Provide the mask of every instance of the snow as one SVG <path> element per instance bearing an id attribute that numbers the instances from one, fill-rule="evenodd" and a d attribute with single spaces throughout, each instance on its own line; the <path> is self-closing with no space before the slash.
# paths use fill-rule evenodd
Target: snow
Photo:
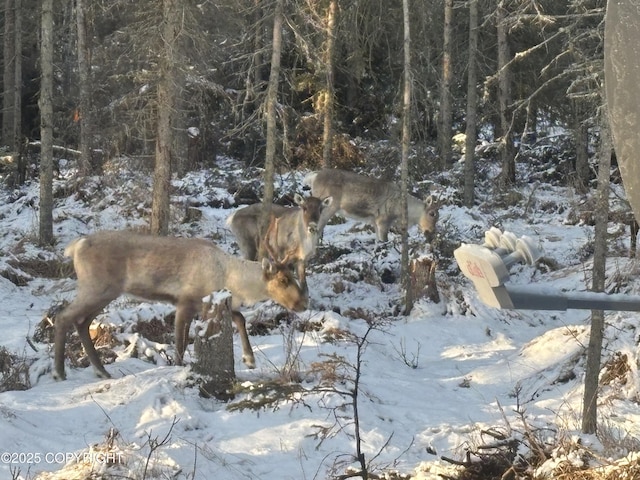
<path id="1" fill-rule="evenodd" d="M 441 300 L 438 305 L 422 299 L 408 316 L 399 315 L 403 299 L 397 284 L 380 281 L 382 270 L 399 271 L 399 238 L 393 234 L 390 245 L 377 245 L 372 230 L 353 220 L 326 227 L 323 248 L 341 248 L 346 252 L 336 260 L 310 265 L 310 309 L 264 335 L 251 335 L 258 368 L 249 371 L 241 362 L 241 347 L 235 334 L 235 373 L 245 389 L 228 403 L 201 397 L 189 367 L 172 366 L 161 352 L 173 353 L 173 345 L 149 341 L 129 328 L 139 320 L 165 316 L 172 307 L 122 298 L 110 304 L 97 321 L 122 327 L 118 337 L 131 343 L 115 347 L 116 361 L 105 366 L 114 378 L 101 381 L 90 368 L 74 368 L 67 364 L 67 381 L 57 382 L 51 376 L 52 344 L 27 342 L 48 308 L 74 296 L 74 280 L 33 278 L 21 287 L 0 276 L 0 345 L 29 362 L 30 390 L 0 392 L 0 478 L 87 479 L 90 473 L 134 478 L 247 479 L 322 479 L 357 467 L 351 391 L 360 354 L 358 404 L 362 450 L 371 471 L 397 472 L 421 480 L 439 479 L 457 469 L 441 457 L 463 460 L 466 452 L 486 440 L 483 432 L 494 428 L 515 437 L 528 426 L 547 435 L 550 445 L 564 437 L 577 446 L 556 453 L 537 473 L 547 475 L 560 460 L 582 462 L 581 449 L 601 450 L 602 455 L 623 459 L 631 448 L 610 452 L 598 439 L 580 434 L 582 391 L 590 311 L 511 311 L 495 309 L 480 303 L 471 283 L 460 274 L 452 258 L 441 258 L 438 279 Z M 138 228 L 145 225 L 150 189 L 142 171 L 115 169 L 97 181 L 99 194 L 90 200 L 77 195 L 58 198 L 54 213 L 56 244 L 52 250 L 36 247 L 38 184 L 34 182 L 15 192 L 0 192 L 0 270 L 19 272 L 11 263 L 20 257 L 51 258 L 60 256 L 71 238 L 100 229 Z M 562 292 L 585 292 L 590 284 L 591 259 L 583 253 L 593 239 L 593 227 L 567 223 L 565 213 L 511 210 L 484 212 L 448 204 L 441 209 L 440 231 L 464 243 L 482 243 L 482 234 L 497 221 L 501 229 L 532 237 L 545 258 L 554 260 L 556 269 L 519 265 L 512 268 L 512 282 Z M 629 355 L 627 382 L 601 388 L 601 423 L 626 445 L 635 446 L 640 432 L 637 326 L 633 313 L 611 312 L 607 314 L 603 362 L 617 352 Z M 224 220 L 236 209 L 210 206 L 234 203 L 233 196 L 206 171 L 174 181 L 175 234 L 212 238 L 230 252 L 238 253 Z M 629 238 L 611 239 L 613 253 L 608 262 L 608 288 L 622 294 L 638 294 L 631 281 L 638 267 L 635 261 L 624 257 Z M 267 382 L 286 384 L 287 377 L 299 379 L 291 396 L 256 409 L 228 407 L 268 394 Z M 566 189 L 540 187 L 535 190 L 535 203 L 555 202 L 566 212 L 572 201 Z M 179 223 L 180 212 L 186 201 L 196 201 L 204 215 L 197 225 Z M 269 302 L 245 311 L 249 323 L 283 311 Z M 414 257 L 432 254 L 414 226 L 410 231 Z M 222 169 L 241 168 L 230 160 Z M 135 359 L 132 344 L 142 353 Z M 56 180 L 57 189 L 69 180 Z M 299 328 L 307 323 L 318 328 Z"/>

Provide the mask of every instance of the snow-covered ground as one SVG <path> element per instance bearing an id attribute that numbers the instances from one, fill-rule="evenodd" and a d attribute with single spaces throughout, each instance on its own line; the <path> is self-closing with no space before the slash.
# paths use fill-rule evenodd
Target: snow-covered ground
<path id="1" fill-rule="evenodd" d="M 245 388 L 230 403 L 201 398 L 189 368 L 169 365 L 160 351 L 173 352 L 173 344 L 159 344 L 131 331 L 135 321 L 165 316 L 172 307 L 122 298 L 112 303 L 97 320 L 117 327 L 116 360 L 105 366 L 114 379 L 99 380 L 91 368 L 67 368 L 68 380 L 59 383 L 51 377 L 52 344 L 28 341 L 50 306 L 73 297 L 75 281 L 34 277 L 20 287 L 0 275 L 0 346 L 28 362 L 31 389 L 0 392 L 0 477 L 22 479 L 124 478 L 149 479 L 323 479 L 357 467 L 352 386 L 360 366 L 357 403 L 362 452 L 371 472 L 393 472 L 417 479 L 436 479 L 457 469 L 441 457 L 464 460 L 466 451 L 496 440 L 485 431 L 498 431 L 522 442 L 519 453 L 527 456 L 525 436 L 527 429 L 548 445 L 562 445 L 558 457 L 583 460 L 581 447 L 612 461 L 639 447 L 640 417 L 638 406 L 638 334 L 635 313 L 607 313 L 603 361 L 626 354 L 629 373 L 602 387 L 599 403 L 600 423 L 611 443 L 580 434 L 582 391 L 590 311 L 509 311 L 490 308 L 479 302 L 471 283 L 460 274 L 452 258 L 439 257 L 438 286 L 441 299 L 438 305 L 422 299 L 408 316 L 398 315 L 403 301 L 397 284 L 381 281 L 383 271 L 399 274 L 399 238 L 393 234 L 389 245 L 376 245 L 372 230 L 352 220 L 327 227 L 320 255 L 334 249 L 309 267 L 310 308 L 262 335 L 251 335 L 258 367 L 252 371 L 243 366 L 236 334 L 236 375 Z M 523 209 L 466 209 L 449 203 L 441 208 L 440 235 L 449 242 L 481 243 L 483 232 L 493 226 L 533 238 L 545 255 L 544 266 L 514 266 L 511 280 L 517 284 L 538 284 L 561 291 L 585 291 L 590 286 L 593 227 L 566 220 L 579 201 L 567 189 L 542 185 L 526 190 Z M 38 187 L 35 181 L 16 192 L 0 192 L 0 270 L 25 276 L 16 260 L 60 258 L 65 245 L 74 237 L 97 230 L 141 227 L 149 205 L 150 188 L 142 173 L 115 169 L 100 180 L 92 180 L 85 188 L 92 195 L 59 197 L 54 211 L 56 246 L 48 250 L 37 247 Z M 224 219 L 233 211 L 234 200 L 221 177 L 211 171 L 194 173 L 174 182 L 175 234 L 212 238 L 230 252 L 238 253 Z M 608 290 L 636 294 L 637 262 L 625 257 L 629 239 L 612 223 Z M 284 385 L 292 370 L 299 381 L 291 397 L 252 410 L 242 401 L 260 400 L 261 384 Z M 282 309 L 267 302 L 247 312 L 248 322 L 273 318 Z M 434 255 L 414 226 L 411 233 L 412 256 Z M 180 223 L 186 201 L 199 203 L 203 216 L 198 222 Z M 228 161 L 223 165 L 227 179 L 243 175 L 238 164 Z M 71 178 L 56 180 L 56 191 L 71 182 Z M 549 471 L 557 460 L 551 459 L 539 472 Z M 131 344 L 143 353 L 133 357 Z"/>

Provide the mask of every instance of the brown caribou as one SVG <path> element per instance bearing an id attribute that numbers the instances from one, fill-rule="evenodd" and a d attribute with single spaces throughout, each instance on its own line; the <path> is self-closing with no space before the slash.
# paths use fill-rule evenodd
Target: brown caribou
<path id="1" fill-rule="evenodd" d="M 391 226 L 401 218 L 401 189 L 393 182 L 366 176 L 347 171 L 335 169 L 324 169 L 317 172 L 312 172 L 305 177 L 304 183 L 311 186 L 312 195 L 320 197 L 331 196 L 334 201 L 323 212 L 318 227 L 320 236 L 330 217 L 340 212 L 349 217 L 365 221 L 374 225 L 378 241 L 384 242 L 388 241 L 388 232 Z M 407 198 L 408 218 L 409 226 L 417 224 L 422 232 L 427 233 L 435 232 L 439 213 L 439 203 L 431 196 L 423 201 L 409 194 Z"/>
<path id="2" fill-rule="evenodd" d="M 65 255 L 72 258 L 77 277 L 76 297 L 58 316 L 55 322 L 55 348 L 54 377 L 62 380 L 66 378 L 64 365 L 66 332 L 74 325 L 97 376 L 104 378 L 110 377 L 99 358 L 89 334 L 89 327 L 92 321 L 109 303 L 123 294 L 127 294 L 149 300 L 169 302 L 176 306 L 175 330 L 176 364 L 182 364 L 184 352 L 188 343 L 188 333 L 192 319 L 200 310 L 203 297 L 215 291 L 228 289 L 232 296 L 232 317 L 241 337 L 244 363 L 251 368 L 256 366 L 243 315 L 237 310 L 242 306 L 250 306 L 262 300 L 271 299 L 291 310 L 300 311 L 307 309 L 308 298 L 289 270 L 282 264 L 265 259 L 261 263 L 244 260 L 229 254 L 210 242 L 202 239 L 151 236 L 127 231 L 104 231 L 73 240 L 65 250 Z"/>
<path id="3" fill-rule="evenodd" d="M 235 236 L 242 255 L 249 260 L 258 260 L 261 243 L 267 246 L 270 253 L 279 257 L 283 263 L 288 262 L 295 264 L 299 280 L 303 289 L 307 290 L 305 262 L 315 255 L 318 242 L 318 227 L 323 211 L 331 206 L 333 199 L 329 196 L 322 199 L 313 196 L 305 198 L 296 193 L 294 197 L 297 207 L 286 207 L 275 204 L 271 204 L 271 218 L 267 229 L 263 235 L 259 227 L 264 208 L 263 203 L 256 203 L 240 209 L 233 213 L 226 221 Z"/>

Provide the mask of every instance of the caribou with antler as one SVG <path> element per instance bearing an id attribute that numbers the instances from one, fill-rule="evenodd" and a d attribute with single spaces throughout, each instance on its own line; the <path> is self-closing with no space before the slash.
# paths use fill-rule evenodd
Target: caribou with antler
<path id="1" fill-rule="evenodd" d="M 347 171 L 335 169 L 324 169 L 317 172 L 313 172 L 305 177 L 304 183 L 311 186 L 312 195 L 320 197 L 331 196 L 334 200 L 323 212 L 318 227 L 320 236 L 329 219 L 338 212 L 342 212 L 346 216 L 373 223 L 378 240 L 384 242 L 388 241 L 388 232 L 390 228 L 401 216 L 401 190 L 397 185 L 389 181 L 366 176 Z M 409 226 L 417 223 L 421 231 L 425 233 L 435 232 L 439 214 L 440 203 L 431 196 L 423 201 L 409 194 L 407 201 Z"/>
<path id="2" fill-rule="evenodd" d="M 323 211 L 332 205 L 333 198 L 328 196 L 322 199 L 312 196 L 306 198 L 296 193 L 294 197 L 297 207 L 286 207 L 275 204 L 271 204 L 271 216 L 267 229 L 263 235 L 260 230 L 260 223 L 264 210 L 264 206 L 261 202 L 241 208 L 232 214 L 227 220 L 227 224 L 235 235 L 242 255 L 249 260 L 258 260 L 261 245 L 272 257 L 281 259 L 281 263 L 290 263 L 295 264 L 299 280 L 303 289 L 307 289 L 305 263 L 315 255 L 318 242 L 318 225 Z"/>
<path id="3" fill-rule="evenodd" d="M 76 329 L 86 353 L 98 376 L 105 378 L 110 377 L 99 358 L 89 334 L 89 327 L 92 321 L 109 303 L 124 293 L 149 300 L 170 302 L 176 306 L 175 327 L 176 363 L 180 365 L 188 342 L 189 327 L 193 318 L 200 310 L 203 297 L 215 291 L 228 289 L 232 296 L 232 317 L 242 340 L 243 360 L 250 369 L 256 365 L 246 329 L 245 319 L 239 311 L 240 306 L 250 306 L 268 298 L 295 312 L 307 309 L 308 297 L 295 279 L 287 266 L 279 262 L 266 259 L 259 263 L 238 258 L 225 252 L 211 242 L 201 239 L 151 236 L 127 231 L 104 231 L 74 240 L 65 250 L 65 255 L 72 257 L 78 281 L 76 297 L 57 317 L 55 323 L 55 349 L 54 378 L 65 379 L 64 361 L 66 333 L 74 325 Z"/>

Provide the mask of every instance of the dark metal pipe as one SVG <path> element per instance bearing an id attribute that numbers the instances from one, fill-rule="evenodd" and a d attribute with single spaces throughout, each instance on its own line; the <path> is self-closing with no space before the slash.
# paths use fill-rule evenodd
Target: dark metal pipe
<path id="1" fill-rule="evenodd" d="M 546 310 L 556 310 L 563 311 L 572 309 L 627 311 L 640 311 L 640 297 L 617 294 L 611 294 L 591 292 L 576 292 L 565 294 L 559 294 L 555 291 L 547 289 L 539 289 L 529 286 L 511 286 L 504 285 L 513 304 L 513 309 Z"/>

